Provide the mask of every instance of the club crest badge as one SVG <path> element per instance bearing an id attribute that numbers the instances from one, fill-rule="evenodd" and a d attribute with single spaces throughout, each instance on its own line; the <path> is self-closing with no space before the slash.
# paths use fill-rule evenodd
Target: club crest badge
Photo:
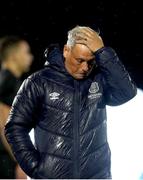
<path id="1" fill-rule="evenodd" d="M 93 82 L 90 87 L 89 91 L 91 94 L 96 93 L 99 91 L 99 87 L 97 82 Z"/>
<path id="2" fill-rule="evenodd" d="M 97 82 L 93 82 L 90 87 L 89 89 L 89 93 L 90 93 L 88 96 L 89 99 L 96 99 L 101 97 L 102 95 L 99 91 L 99 86 Z"/>

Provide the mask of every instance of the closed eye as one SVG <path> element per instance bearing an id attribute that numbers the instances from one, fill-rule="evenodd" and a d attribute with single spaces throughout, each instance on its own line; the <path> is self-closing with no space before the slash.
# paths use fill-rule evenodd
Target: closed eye
<path id="1" fill-rule="evenodd" d="M 84 62 L 85 62 L 89 65 L 91 65 L 95 64 L 95 58 L 88 61 L 80 58 L 76 58 L 76 61 L 80 64 Z"/>
<path id="2" fill-rule="evenodd" d="M 78 63 L 81 63 L 85 61 L 85 60 L 78 58 L 76 59 Z"/>

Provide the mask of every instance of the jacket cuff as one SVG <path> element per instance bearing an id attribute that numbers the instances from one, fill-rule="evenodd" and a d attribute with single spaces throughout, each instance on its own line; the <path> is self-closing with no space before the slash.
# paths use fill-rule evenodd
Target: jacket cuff
<path id="1" fill-rule="evenodd" d="M 117 55 L 115 51 L 115 50 L 110 47 L 104 47 L 100 49 L 95 52 L 94 53 L 96 61 L 98 65 L 101 64 L 103 64 L 110 60 L 111 61 L 115 61 L 118 59 L 114 57 L 118 56 Z"/>

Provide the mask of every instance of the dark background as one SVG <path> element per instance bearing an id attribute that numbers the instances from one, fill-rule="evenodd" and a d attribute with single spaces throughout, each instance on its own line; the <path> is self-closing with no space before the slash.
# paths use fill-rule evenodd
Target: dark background
<path id="1" fill-rule="evenodd" d="M 106 46 L 110 46 L 114 48 L 118 54 L 120 58 L 129 72 L 131 76 L 136 83 L 138 87 L 143 89 L 143 62 L 142 39 L 142 24 L 143 26 L 142 17 L 142 11 L 143 13 L 142 3 L 138 1 L 129 2 L 125 1 L 107 1 L 75 0 L 40 0 L 35 1 L 31 0 L 21 0 L 17 1 L 11 0 L 6 0 L 4 1 L 0 1 L 0 37 L 6 35 L 18 35 L 27 39 L 32 47 L 32 51 L 35 57 L 35 60 L 32 66 L 30 73 L 34 72 L 38 70 L 43 67 L 44 61 L 43 54 L 44 50 L 49 44 L 54 43 L 58 43 L 62 46 L 66 41 L 67 31 L 77 25 L 87 25 L 93 27 L 99 27 L 101 32 L 102 37 Z"/>

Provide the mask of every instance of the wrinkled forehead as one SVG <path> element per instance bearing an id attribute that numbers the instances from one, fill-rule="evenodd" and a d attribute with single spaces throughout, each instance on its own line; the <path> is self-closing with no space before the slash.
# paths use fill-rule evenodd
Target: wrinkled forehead
<path id="1" fill-rule="evenodd" d="M 76 58 L 86 59 L 89 60 L 95 58 L 94 54 L 93 54 L 89 48 L 85 45 L 81 44 L 75 44 L 75 45 L 72 49 L 71 51 L 72 55 Z"/>

